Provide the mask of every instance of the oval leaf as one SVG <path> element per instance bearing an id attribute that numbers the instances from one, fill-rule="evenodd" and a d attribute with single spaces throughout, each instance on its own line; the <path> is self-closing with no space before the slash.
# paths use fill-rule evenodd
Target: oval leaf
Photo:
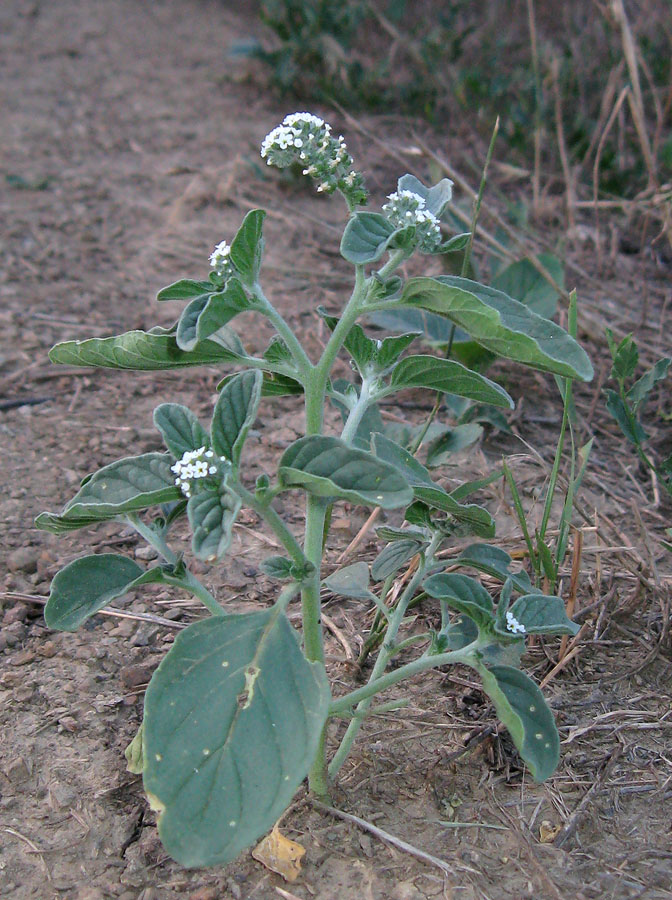
<path id="1" fill-rule="evenodd" d="M 209 447 L 210 441 L 208 433 L 202 426 L 193 412 L 186 407 L 176 403 L 165 403 L 155 408 L 153 415 L 154 424 L 160 432 L 167 448 L 176 459 L 180 459 L 185 452 L 196 450 L 203 446 Z"/>
<path id="2" fill-rule="evenodd" d="M 423 584 L 423 588 L 429 596 L 440 599 L 453 608 L 469 616 L 481 627 L 494 623 L 493 605 L 489 594 L 479 582 L 472 578 L 460 574 L 450 573 L 430 576 Z"/>
<path id="3" fill-rule="evenodd" d="M 501 548 L 485 544 L 472 544 L 462 550 L 454 562 L 462 566 L 468 566 L 490 575 L 504 582 L 510 579 L 517 592 L 526 593 L 531 592 L 532 586 L 528 573 L 524 570 L 514 573 L 509 570 L 512 560 L 511 556 Z"/>
<path id="4" fill-rule="evenodd" d="M 175 476 L 171 470 L 172 460 L 170 455 L 153 452 L 133 457 L 123 458 L 99 470 L 90 477 L 75 496 L 64 508 L 62 518 L 88 518 L 101 520 L 123 514 L 145 509 L 151 506 L 181 499 L 183 495 L 175 483 Z"/>
<path id="5" fill-rule="evenodd" d="M 397 469 L 366 451 L 353 448 L 336 437 L 314 435 L 299 439 L 286 450 L 280 461 L 279 480 L 284 487 L 300 487 L 312 494 L 324 497 L 338 497 L 358 503 L 385 508 L 395 508 L 406 505 L 412 501 L 413 493 L 407 481 Z"/>
<path id="6" fill-rule="evenodd" d="M 548 707 L 540 690 L 532 680 L 518 669 L 508 666 L 493 666 L 488 669 L 480 664 L 477 668 L 481 677 L 484 689 L 493 702 L 498 716 L 509 732 L 518 751 L 530 770 L 535 781 L 542 782 L 554 772 L 559 760 L 559 739 L 553 715 Z"/>
<path id="7" fill-rule="evenodd" d="M 241 226 L 231 244 L 230 259 L 244 283 L 251 285 L 256 281 L 260 270 L 264 244 L 262 229 L 266 213 L 260 209 L 254 209 L 247 213 Z"/>
<path id="8" fill-rule="evenodd" d="M 219 394 L 212 417 L 211 430 L 212 445 L 215 452 L 231 461 L 235 469 L 238 465 L 243 444 L 248 432 L 256 417 L 261 396 L 263 375 L 259 370 L 250 370 L 235 376 L 229 380 Z"/>
<path id="9" fill-rule="evenodd" d="M 372 564 L 371 569 L 371 576 L 376 582 L 385 580 L 390 575 L 396 573 L 399 569 L 420 552 L 424 544 L 412 539 L 395 540 L 389 544 L 381 551 Z"/>
<path id="10" fill-rule="evenodd" d="M 389 387 L 383 390 L 383 395 L 407 388 L 420 387 L 457 395 L 499 407 L 514 409 L 514 402 L 507 392 L 498 384 L 453 360 L 442 359 L 427 355 L 417 355 L 408 357 L 400 361 L 393 370 Z"/>
<path id="11" fill-rule="evenodd" d="M 157 301 L 182 300 L 189 299 L 209 293 L 213 288 L 213 283 L 197 281 L 189 279 L 182 279 L 160 290 L 157 295 Z"/>
<path id="12" fill-rule="evenodd" d="M 193 534 L 192 541 L 192 549 L 196 557 L 210 562 L 223 556 L 231 545 L 232 529 L 241 506 L 240 500 L 229 493 L 220 494 L 218 490 L 207 490 L 190 497 L 187 507 L 187 513 Z"/>
<path id="13" fill-rule="evenodd" d="M 556 324 L 534 313 L 523 304 L 501 292 L 465 278 L 453 276 L 411 278 L 405 285 L 398 305 L 422 308 L 445 316 L 469 334 L 482 346 L 501 357 L 513 359 L 537 369 L 567 377 L 590 381 L 593 376 L 593 369 L 587 354 L 571 336 Z"/>
<path id="14" fill-rule="evenodd" d="M 560 597 L 535 594 L 527 594 L 518 598 L 511 606 L 509 611 L 524 628 L 526 633 L 535 634 L 567 634 L 574 635 L 578 633 L 580 626 L 573 622 L 567 617 L 564 603 Z"/>
<path id="15" fill-rule="evenodd" d="M 395 230 L 394 226 L 382 214 L 369 212 L 359 212 L 352 215 L 346 226 L 341 241 L 340 252 L 345 259 L 354 264 L 363 264 L 376 261 L 383 255 Z"/>
<path id="16" fill-rule="evenodd" d="M 323 583 L 329 590 L 338 595 L 356 599 L 371 599 L 372 593 L 369 589 L 369 571 L 368 564 L 362 561 L 345 567 L 333 573 L 325 579 Z"/>
<path id="17" fill-rule="evenodd" d="M 187 867 L 226 864 L 268 830 L 284 811 L 313 762 L 331 698 L 323 666 L 306 661 L 301 651 L 294 631 L 284 615 L 273 609 L 253 614 L 212 617 L 183 629 L 154 675 L 146 693 L 143 736 L 144 785 L 153 807 L 159 811 L 158 826 L 161 840 L 172 857 Z"/>
<path id="18" fill-rule="evenodd" d="M 245 357 L 212 340 L 201 342 L 195 350 L 189 352 L 182 350 L 178 345 L 175 335 L 171 333 L 132 331 L 117 336 L 59 343 L 49 353 L 50 360 L 55 363 L 77 366 L 87 366 L 148 371 L 170 369 L 199 365 L 211 365 L 224 362 L 241 361 Z"/>
<path id="19" fill-rule="evenodd" d="M 72 562 L 59 571 L 53 579 L 44 614 L 45 622 L 50 629 L 74 632 L 84 621 L 114 600 L 128 592 L 138 578 L 144 574 L 143 569 L 131 559 L 117 554 L 100 554 L 87 556 Z"/>

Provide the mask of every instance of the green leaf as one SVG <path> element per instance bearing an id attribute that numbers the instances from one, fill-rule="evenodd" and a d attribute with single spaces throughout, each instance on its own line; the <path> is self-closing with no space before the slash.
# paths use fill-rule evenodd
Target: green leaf
<path id="1" fill-rule="evenodd" d="M 391 542 L 378 554 L 371 567 L 371 576 L 375 582 L 384 581 L 388 576 L 397 572 L 410 560 L 420 552 L 425 544 L 412 539 L 404 539 Z"/>
<path id="2" fill-rule="evenodd" d="M 431 442 L 428 448 L 426 462 L 428 467 L 437 467 L 446 464 L 452 455 L 464 449 L 479 440 L 483 433 L 483 426 L 473 423 L 468 423 L 449 428 L 443 434 Z"/>
<path id="3" fill-rule="evenodd" d="M 36 517 L 35 522 L 36 527 L 54 534 L 62 534 L 90 526 L 102 520 L 99 516 L 86 516 L 76 517 L 64 516 L 46 511 L 41 513 Z"/>
<path id="4" fill-rule="evenodd" d="M 132 774 L 138 775 L 142 774 L 143 768 L 143 725 L 142 722 L 136 734 L 125 750 L 124 754 L 127 761 L 127 770 Z"/>
<path id="5" fill-rule="evenodd" d="M 262 390 L 262 373 L 257 370 L 249 370 L 233 377 L 224 387 L 220 393 L 214 409 L 211 427 L 212 446 L 216 453 L 231 461 L 234 469 L 238 468 L 242 447 L 248 432 L 256 417 Z"/>
<path id="6" fill-rule="evenodd" d="M 157 295 L 157 300 L 162 301 L 191 299 L 212 292 L 213 286 L 211 282 L 205 282 L 188 279 L 182 279 L 160 290 Z"/>
<path id="7" fill-rule="evenodd" d="M 415 340 L 420 332 L 414 332 L 385 338 L 380 341 L 368 337 L 360 325 L 355 324 L 346 337 L 343 345 L 345 350 L 349 353 L 361 374 L 384 374 L 393 365 L 408 346 Z M 338 323 L 338 318 L 328 315 L 321 306 L 317 311 L 332 332 Z"/>
<path id="8" fill-rule="evenodd" d="M 163 580 L 160 568 L 145 571 L 131 559 L 117 554 L 98 554 L 77 559 L 60 570 L 53 579 L 44 615 L 47 627 L 56 630 L 73 632 L 90 617 L 114 600 L 144 583 Z"/>
<path id="9" fill-rule="evenodd" d="M 153 415 L 154 424 L 160 432 L 167 448 L 176 459 L 180 459 L 185 452 L 195 450 L 203 446 L 209 447 L 210 439 L 207 431 L 203 428 L 195 414 L 185 406 L 174 403 L 164 403 L 155 408 Z"/>
<path id="10" fill-rule="evenodd" d="M 255 308 L 255 304 L 249 300 L 239 280 L 235 277 L 228 280 L 224 290 L 210 294 L 205 304 L 197 317 L 195 331 L 195 342 L 199 343 L 217 332 L 238 314 Z M 189 347 L 181 345 L 185 349 L 194 349 Z"/>
<path id="11" fill-rule="evenodd" d="M 323 584 L 332 592 L 338 595 L 356 599 L 371 599 L 373 595 L 369 588 L 369 568 L 367 562 L 358 562 L 338 570 L 323 580 Z"/>
<path id="12" fill-rule="evenodd" d="M 77 494 L 64 508 L 60 518 L 102 520 L 116 516 L 145 509 L 151 506 L 181 499 L 183 494 L 175 484 L 175 476 L 171 470 L 172 460 L 171 455 L 152 452 L 134 457 L 123 458 L 97 471 L 83 485 Z"/>
<path id="13" fill-rule="evenodd" d="M 492 576 L 504 582 L 510 579 L 513 585 L 518 592 L 525 594 L 532 590 L 532 585 L 529 576 L 526 571 L 522 570 L 516 574 L 510 571 L 512 560 L 511 556 L 501 548 L 485 544 L 472 544 L 461 551 L 454 563 L 463 566 L 468 566 Z"/>
<path id="14" fill-rule="evenodd" d="M 364 264 L 378 260 L 386 250 L 395 229 L 388 219 L 379 213 L 363 212 L 357 212 L 352 215 L 347 224 L 342 237 L 340 251 L 345 259 L 353 264 Z"/>
<path id="15" fill-rule="evenodd" d="M 559 739 L 553 716 L 536 684 L 525 674 L 513 667 L 495 665 L 488 668 L 478 664 L 477 669 L 483 681 L 483 688 L 493 702 L 498 716 L 509 732 L 518 751 L 530 770 L 535 781 L 542 782 L 554 772 L 559 760 Z"/>
<path id="16" fill-rule="evenodd" d="M 416 177 L 410 174 L 405 174 L 398 179 L 397 191 L 408 190 L 421 196 L 425 201 L 426 209 L 437 218 L 441 218 L 452 197 L 452 181 L 445 177 L 429 189 Z"/>
<path id="17" fill-rule="evenodd" d="M 294 563 L 289 558 L 278 556 L 273 556 L 267 558 L 261 562 L 260 567 L 263 572 L 270 578 L 278 580 L 289 580 L 293 578 L 293 571 Z"/>
<path id="18" fill-rule="evenodd" d="M 469 242 L 471 236 L 471 232 L 466 232 L 455 235 L 447 241 L 442 244 L 439 249 L 439 252 L 444 253 L 456 252 L 465 249 Z"/>
<path id="19" fill-rule="evenodd" d="M 442 359 L 427 355 L 417 355 L 404 358 L 396 365 L 391 376 L 389 387 L 384 389 L 383 396 L 405 388 L 418 387 L 454 394 L 473 400 L 505 408 L 514 409 L 514 401 L 504 389 L 484 376 L 479 374 L 452 360 Z"/>
<path id="20" fill-rule="evenodd" d="M 212 365 L 225 362 L 241 362 L 245 356 L 231 350 L 212 340 L 202 342 L 191 352 L 184 351 L 178 346 L 175 334 L 132 331 L 117 336 L 59 343 L 48 354 L 52 362 L 68 365 L 140 370 L 164 370 L 199 365 Z"/>
<path id="21" fill-rule="evenodd" d="M 406 480 L 395 467 L 378 459 L 369 452 L 353 448 L 336 437 L 314 435 L 299 439 L 286 450 L 280 461 L 279 479 L 284 488 L 301 487 L 315 496 L 336 497 L 371 506 L 379 506 L 385 509 L 405 506 L 413 500 L 413 493 Z"/>
<path id="22" fill-rule="evenodd" d="M 613 359 L 613 364 L 611 372 L 611 377 L 617 380 L 624 380 L 633 376 L 638 364 L 639 358 L 639 354 L 637 346 L 631 335 L 626 335 L 617 346 L 610 339 L 610 347 Z M 611 332 L 607 333 L 611 338 Z"/>
<path id="23" fill-rule="evenodd" d="M 634 415 L 630 415 L 628 409 L 617 392 L 607 388 L 606 394 L 607 394 L 606 408 L 617 421 L 623 433 L 630 442 L 636 446 L 640 445 L 648 439 L 648 435 Z"/>
<path id="24" fill-rule="evenodd" d="M 462 505 L 449 494 L 433 482 L 427 469 L 405 449 L 382 435 L 376 433 L 372 438 L 372 447 L 377 457 L 396 467 L 411 486 L 415 498 L 430 506 L 448 513 L 458 522 L 466 524 L 477 534 L 483 537 L 492 537 L 494 533 L 494 522 L 490 514 L 483 508 L 476 505 Z"/>
<path id="25" fill-rule="evenodd" d="M 584 350 L 561 328 L 554 323 L 534 313 L 521 303 L 496 290 L 464 278 L 454 276 L 415 277 L 406 282 L 400 300 L 389 305 L 418 307 L 443 315 L 470 334 L 479 344 L 499 356 L 512 359 L 537 369 L 568 377 L 589 381 L 593 376 L 592 365 Z"/>
<path id="26" fill-rule="evenodd" d="M 176 334 L 176 340 L 180 349 L 184 351 L 190 351 L 194 349 L 198 343 L 197 329 L 200 316 L 208 302 L 209 298 L 209 294 L 205 294 L 192 299 L 182 312 L 178 322 Z"/>
<path id="27" fill-rule="evenodd" d="M 665 380 L 672 362 L 672 358 L 664 358 L 654 363 L 656 364 L 635 382 L 627 392 L 626 396 L 628 401 L 632 404 L 633 412 L 637 412 L 640 406 L 647 398 L 652 389 L 659 383 Z"/>
<path id="28" fill-rule="evenodd" d="M 521 625 L 525 626 L 525 632 L 531 634 L 565 634 L 576 635 L 581 627 L 567 617 L 564 604 L 561 598 L 554 596 L 548 596 L 537 594 L 527 594 L 518 598 L 511 606 L 509 611 Z"/>
<path id="29" fill-rule="evenodd" d="M 211 562 L 223 556 L 229 548 L 232 537 L 232 529 L 242 504 L 238 498 L 228 492 L 222 493 L 217 490 L 204 490 L 190 497 L 187 507 L 187 512 L 192 531 L 192 549 L 195 556 L 199 559 Z"/>
<path id="30" fill-rule="evenodd" d="M 266 212 L 260 209 L 252 209 L 246 216 L 231 244 L 230 259 L 245 284 L 252 285 L 257 279 L 259 274 L 264 245 L 262 230 Z"/>
<path id="31" fill-rule="evenodd" d="M 517 300 L 539 315 L 549 319 L 555 315 L 559 298 L 558 292 L 534 266 L 529 259 L 523 259 L 507 266 L 492 279 L 492 287 Z M 558 285 L 564 289 L 564 268 L 561 261 L 552 254 L 540 254 L 537 258 Z"/>
<path id="32" fill-rule="evenodd" d="M 290 802 L 314 760 L 331 699 L 323 665 L 306 661 L 300 649 L 295 632 L 284 615 L 275 608 L 258 613 L 209 618 L 182 630 L 152 678 L 145 697 L 143 748 L 144 756 L 143 784 L 153 807 L 158 811 L 159 835 L 168 853 L 185 867 L 222 865 L 232 860 L 274 824 Z"/>
<path id="33" fill-rule="evenodd" d="M 423 588 L 429 596 L 439 599 L 458 611 L 467 615 L 476 622 L 480 629 L 490 626 L 494 621 L 494 614 L 492 601 L 489 594 L 479 582 L 470 577 L 453 573 L 447 574 L 442 573 L 431 576 L 424 581 Z"/>

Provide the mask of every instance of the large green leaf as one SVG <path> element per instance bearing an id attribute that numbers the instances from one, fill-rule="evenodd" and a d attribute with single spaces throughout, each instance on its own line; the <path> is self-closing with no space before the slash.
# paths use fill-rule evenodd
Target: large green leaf
<path id="1" fill-rule="evenodd" d="M 369 452 L 353 448 L 336 437 L 315 435 L 302 438 L 287 448 L 280 461 L 279 480 L 284 488 L 300 487 L 317 496 L 342 498 L 352 502 L 385 508 L 395 508 L 407 505 L 413 498 L 413 493 L 406 479 L 395 467 L 377 458 Z"/>
<path id="2" fill-rule="evenodd" d="M 369 568 L 367 562 L 361 561 L 335 571 L 322 582 L 329 590 L 338 595 L 356 599 L 371 599 L 373 595 L 369 588 Z"/>
<path id="3" fill-rule="evenodd" d="M 496 546 L 485 544 L 472 544 L 462 550 L 459 555 L 453 562 L 462 566 L 470 567 L 490 575 L 504 582 L 508 579 L 511 579 L 512 584 L 518 592 L 526 594 L 532 591 L 532 586 L 529 576 L 525 570 L 513 573 L 510 569 L 512 558 L 507 552 Z"/>
<path id="4" fill-rule="evenodd" d="M 486 628 L 494 623 L 493 605 L 489 594 L 479 582 L 472 578 L 454 573 L 445 574 L 441 573 L 428 577 L 422 586 L 429 596 L 439 599 L 457 611 L 467 615 L 480 627 Z"/>
<path id="5" fill-rule="evenodd" d="M 423 387 L 429 389 L 462 396 L 472 400 L 510 409 L 514 408 L 514 402 L 507 392 L 493 381 L 453 360 L 442 359 L 427 355 L 414 355 L 401 360 L 395 367 L 392 373 L 388 388 L 384 388 L 383 395 L 413 387 Z"/>
<path id="6" fill-rule="evenodd" d="M 191 352 L 181 350 L 173 333 L 132 331 L 117 336 L 59 343 L 50 351 L 49 356 L 52 362 L 77 366 L 92 366 L 121 369 L 144 370 L 158 370 L 241 361 L 245 356 L 226 347 L 214 340 L 203 341 Z"/>
<path id="7" fill-rule="evenodd" d="M 86 481 L 72 500 L 67 503 L 61 515 L 65 519 L 77 519 L 104 520 L 115 516 L 145 509 L 151 506 L 181 499 L 182 495 L 175 483 L 175 476 L 171 470 L 172 460 L 171 455 L 152 452 L 134 457 L 123 458 L 97 471 Z"/>
<path id="8" fill-rule="evenodd" d="M 548 319 L 555 315 L 559 298 L 558 292 L 527 258 L 510 264 L 496 274 L 492 281 L 492 287 L 518 300 L 534 312 Z M 564 289 L 564 268 L 561 261 L 553 254 L 540 254 L 537 259 L 560 287 Z"/>
<path id="9" fill-rule="evenodd" d="M 254 308 L 255 304 L 249 300 L 239 280 L 231 277 L 222 291 L 212 292 L 204 296 L 194 298 L 184 310 L 179 320 L 176 337 L 179 347 L 186 351 L 192 350 L 201 342 L 214 334 L 238 314 Z"/>
<path id="10" fill-rule="evenodd" d="M 189 279 L 182 279 L 160 290 L 157 295 L 157 300 L 162 301 L 191 299 L 198 296 L 209 293 L 213 290 L 213 283 L 206 281 L 202 282 Z"/>
<path id="11" fill-rule="evenodd" d="M 176 459 L 180 459 L 186 452 L 196 450 L 203 446 L 208 447 L 210 443 L 209 435 L 193 412 L 183 405 L 172 403 L 165 403 L 156 407 L 153 414 L 154 424 L 160 432 L 167 448 Z"/>
<path id="12" fill-rule="evenodd" d="M 400 471 L 411 486 L 415 498 L 432 507 L 448 513 L 458 522 L 468 525 L 473 532 L 483 537 L 493 537 L 495 528 L 493 519 L 487 510 L 476 505 L 462 505 L 451 495 L 433 482 L 427 469 L 405 449 L 380 433 L 372 436 L 372 447 L 377 457 L 394 466 Z"/>
<path id="13" fill-rule="evenodd" d="M 47 628 L 64 631 L 75 631 L 84 621 L 114 600 L 138 585 L 147 573 L 136 563 L 127 557 L 115 554 L 100 554 L 87 556 L 73 561 L 58 572 L 53 579 L 44 615 Z"/>
<path id="14" fill-rule="evenodd" d="M 479 344 L 499 356 L 512 359 L 544 371 L 567 377 L 589 381 L 593 375 L 592 365 L 585 352 L 573 338 L 556 324 L 534 313 L 523 304 L 494 289 L 458 276 L 414 277 L 405 284 L 400 300 L 391 302 L 389 307 L 402 306 L 418 307 L 445 316 L 472 336 Z"/>
<path id="15" fill-rule="evenodd" d="M 421 551 L 426 544 L 412 539 L 403 539 L 390 542 L 378 555 L 371 566 L 371 575 L 374 581 L 382 581 L 397 571 Z"/>
<path id="16" fill-rule="evenodd" d="M 536 684 L 516 667 L 494 665 L 488 668 L 479 663 L 476 667 L 481 677 L 485 691 L 494 703 L 498 717 L 508 730 L 518 751 L 530 770 L 535 781 L 542 782 L 554 772 L 559 760 L 559 739 L 553 716 Z"/>
<path id="17" fill-rule="evenodd" d="M 436 185 L 428 188 L 416 177 L 410 174 L 405 174 L 399 178 L 397 188 L 399 192 L 407 190 L 417 194 L 425 200 L 426 209 L 437 218 L 441 218 L 452 197 L 452 180 L 445 178 L 441 179 Z"/>
<path id="18" fill-rule="evenodd" d="M 231 244 L 230 259 L 245 284 L 252 285 L 257 279 L 260 269 L 264 243 L 262 230 L 266 212 L 260 209 L 252 209 L 246 216 Z"/>
<path id="19" fill-rule="evenodd" d="M 527 594 L 518 598 L 510 607 L 509 611 L 520 625 L 524 626 L 526 634 L 565 634 L 576 635 L 579 630 L 579 626 L 567 617 L 564 602 L 558 596 L 547 596 L 539 594 Z"/>
<path id="20" fill-rule="evenodd" d="M 329 707 L 330 693 L 323 666 L 306 660 L 286 616 L 275 608 L 257 613 L 210 618 L 183 629 L 155 673 L 146 693 L 143 735 L 143 780 L 150 802 L 158 812 L 159 835 L 168 853 L 184 866 L 195 867 L 228 863 L 272 826 L 286 808 L 312 764 Z"/>
<path id="21" fill-rule="evenodd" d="M 238 498 L 228 492 L 222 493 L 215 489 L 201 491 L 190 498 L 187 507 L 187 512 L 192 531 L 192 550 L 197 558 L 210 562 L 222 557 L 231 545 L 232 529 L 242 504 Z"/>
<path id="22" fill-rule="evenodd" d="M 211 426 L 212 446 L 216 453 L 224 456 L 231 461 L 234 468 L 238 467 L 243 444 L 248 432 L 256 417 L 261 396 L 263 375 L 259 370 L 249 370 L 231 378 L 220 392 L 213 414 Z"/>
<path id="23" fill-rule="evenodd" d="M 361 211 L 352 215 L 347 224 L 342 237 L 340 251 L 345 259 L 354 264 L 364 264 L 378 260 L 383 254 L 389 245 L 391 237 L 395 234 L 395 228 L 383 214 Z"/>

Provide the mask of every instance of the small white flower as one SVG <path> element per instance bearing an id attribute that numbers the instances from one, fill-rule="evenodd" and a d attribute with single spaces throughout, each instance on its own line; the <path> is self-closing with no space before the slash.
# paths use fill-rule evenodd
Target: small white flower
<path id="1" fill-rule="evenodd" d="M 231 249 L 229 245 L 226 241 L 221 241 L 214 249 L 210 256 L 210 264 L 212 268 L 217 274 L 226 278 L 230 277 L 233 273 L 234 269 L 230 259 L 230 253 Z"/>
<path id="2" fill-rule="evenodd" d="M 513 633 L 526 633 L 525 626 L 520 623 L 510 611 L 507 611 L 506 615 L 507 625 L 507 630 Z"/>
<path id="3" fill-rule="evenodd" d="M 194 486 L 192 482 L 218 475 L 220 468 L 212 463 L 213 451 L 203 446 L 197 449 L 185 452 L 182 457 L 171 466 L 171 471 L 176 474 L 175 484 L 181 490 L 185 497 L 191 497 Z M 220 457 L 221 461 L 225 461 L 225 457 Z"/>

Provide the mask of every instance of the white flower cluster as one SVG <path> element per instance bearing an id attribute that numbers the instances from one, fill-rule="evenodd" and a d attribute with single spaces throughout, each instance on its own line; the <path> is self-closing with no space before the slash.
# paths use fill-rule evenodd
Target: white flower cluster
<path id="1" fill-rule="evenodd" d="M 507 611 L 506 615 L 507 625 L 507 630 L 513 633 L 526 633 L 525 626 L 520 623 L 510 611 Z"/>
<path id="2" fill-rule="evenodd" d="M 222 241 L 216 245 L 210 257 L 210 265 L 217 274 L 227 280 L 234 272 L 234 268 L 230 260 L 230 246 L 226 241 Z"/>
<path id="3" fill-rule="evenodd" d="M 421 251 L 432 252 L 436 250 L 441 242 L 441 233 L 439 220 L 427 209 L 425 199 L 415 192 L 408 190 L 402 190 L 388 195 L 388 202 L 382 206 L 383 211 L 392 224 L 398 227 L 414 225 L 419 239 L 418 247 Z"/>
<path id="4" fill-rule="evenodd" d="M 317 192 L 334 193 L 338 188 L 355 203 L 363 203 L 366 197 L 362 176 L 352 169 L 353 162 L 342 136 L 332 137 L 330 125 L 320 118 L 308 113 L 294 113 L 285 117 L 282 123 L 272 130 L 262 142 L 261 157 L 266 159 L 267 165 L 273 165 L 279 168 L 285 168 L 298 161 L 303 167 L 303 174 L 315 178 L 318 182 Z"/>
<path id="5" fill-rule="evenodd" d="M 213 451 L 203 446 L 195 450 L 185 452 L 181 458 L 172 465 L 171 470 L 176 476 L 175 483 L 187 498 L 192 497 L 193 481 L 217 475 L 219 471 L 217 460 Z M 224 462 L 226 458 L 220 455 L 219 460 Z"/>

